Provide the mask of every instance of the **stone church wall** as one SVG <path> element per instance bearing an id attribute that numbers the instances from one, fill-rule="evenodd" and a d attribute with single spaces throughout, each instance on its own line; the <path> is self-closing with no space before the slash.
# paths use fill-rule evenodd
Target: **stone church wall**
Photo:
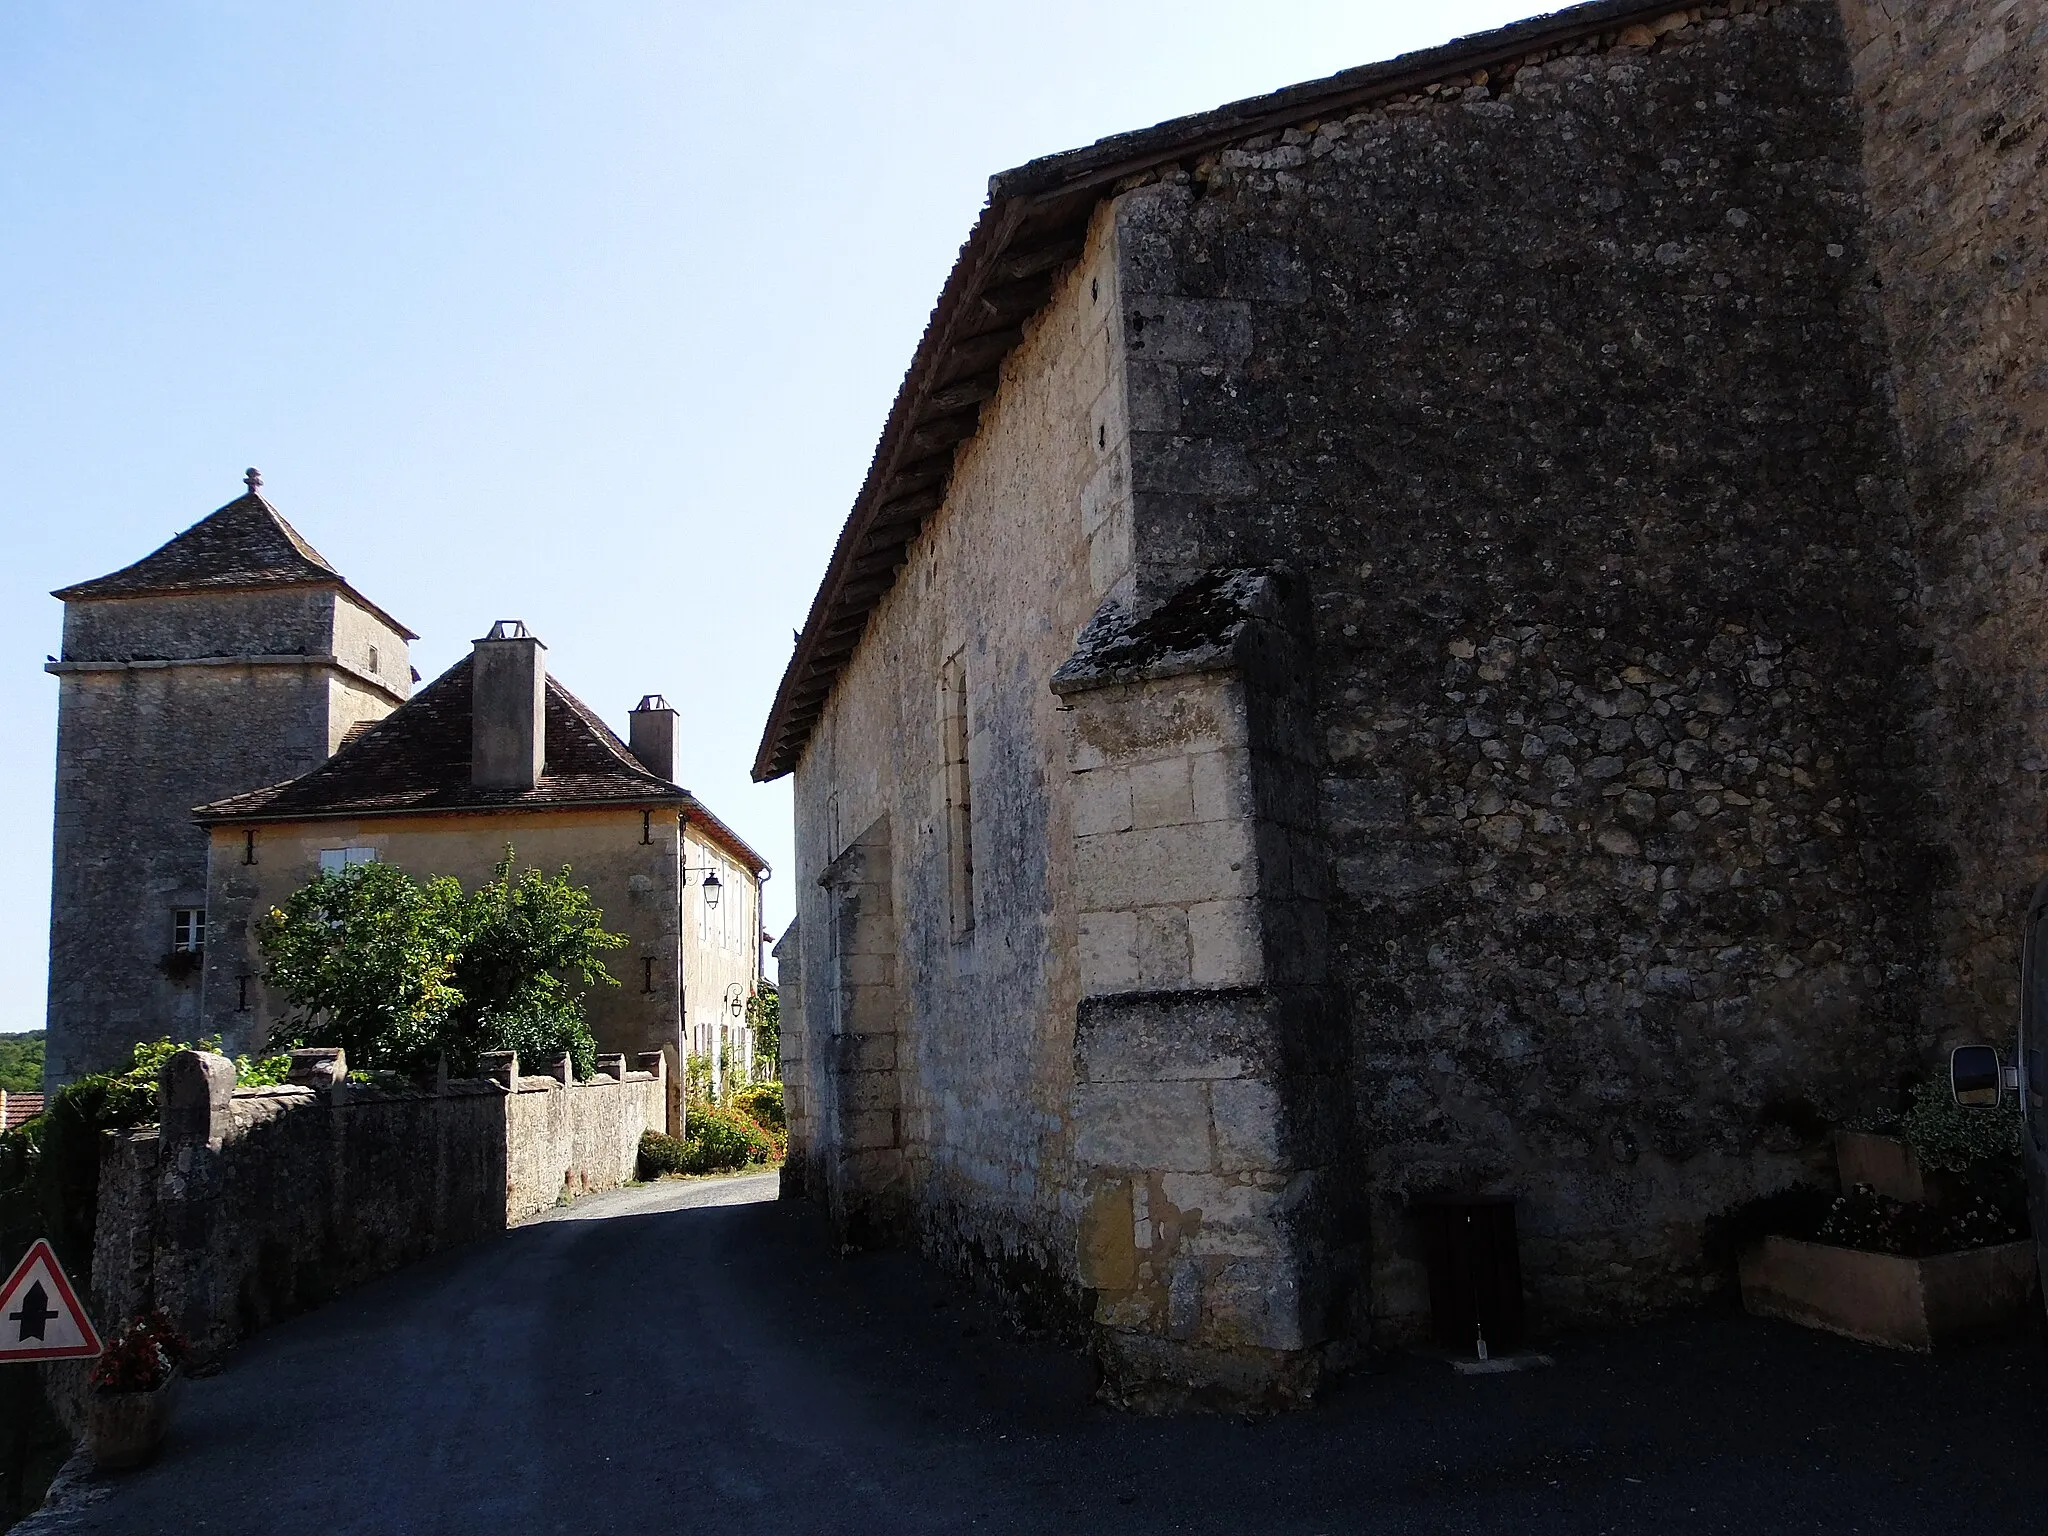
<path id="1" fill-rule="evenodd" d="M 1915 520 L 1917 641 L 1932 678 L 1919 721 L 1937 791 L 1928 800 L 1942 854 L 1929 870 L 1938 947 L 1926 1009 L 1929 1032 L 1941 1038 L 2009 1039 L 2017 1013 L 2018 937 L 2028 895 L 2048 866 L 2048 462 L 2048 61 L 2048 5 L 2039 0 L 1972 0 L 1935 6 L 1908 0 L 1847 0 L 1843 7 L 1864 114 L 1864 168 L 1875 217 L 1872 250 L 1894 360 Z"/>
<path id="2" fill-rule="evenodd" d="M 1079 979 L 1072 942 L 1070 813 L 1061 789 L 1067 751 L 1058 703 L 1046 683 L 1103 597 L 1127 578 L 1130 563 L 1123 398 L 1115 340 L 1116 276 L 1107 217 L 1005 368 L 1005 383 L 958 457 L 946 505 L 925 528 L 814 733 L 795 782 L 804 1039 L 805 1105 L 793 1163 L 841 1211 L 858 1217 L 869 1193 L 947 1260 L 1008 1280 L 1010 1295 L 1059 1311 L 1072 1305 L 1076 1210 L 1066 1121 Z M 951 878 L 940 684 L 950 661 L 964 669 L 975 876 L 973 926 L 959 933 Z M 863 871 L 826 889 L 818 877 L 859 846 Z M 893 928 L 894 966 L 873 941 L 882 924 Z M 864 1191 L 860 1179 L 889 1169 L 890 1191 Z"/>
<path id="3" fill-rule="evenodd" d="M 1431 1196 L 1514 1195 L 1538 1325 L 1620 1316 L 1699 1295 L 1721 1272 L 1704 1249 L 1713 1218 L 1816 1167 L 1823 1115 L 1869 1108 L 1919 1056 L 1918 961 L 1924 931 L 1907 628 L 1912 558 L 1862 206 L 1859 128 L 1846 45 L 1831 4 L 1791 3 L 1666 29 L 1655 49 L 1590 42 L 1511 74 L 1251 141 L 1126 195 L 1120 209 L 1139 590 L 1158 597 L 1214 566 L 1291 566 L 1312 593 L 1333 1004 L 1348 1018 L 1364 1183 L 1373 1192 L 1374 1304 L 1386 1337 L 1421 1327 L 1428 1310 L 1409 1202 Z"/>
<path id="4" fill-rule="evenodd" d="M 2011 1008 L 2014 908 L 2040 870 L 2043 550 L 2041 367 L 2039 0 L 1919 7 L 1876 0 L 1743 0 L 1677 11 L 1126 180 L 1098 213 L 1088 251 L 1010 362 L 952 485 L 835 689 L 798 772 L 804 1180 L 846 1191 L 843 1129 L 891 1125 L 887 1179 L 929 1246 L 1028 1287 L 1046 1278 L 1173 1379 L 1198 1347 L 1288 1354 L 1366 1331 L 1390 1343 L 1428 1326 L 1418 1202 L 1512 1197 L 1535 1327 L 1611 1320 L 1701 1299 L 1725 1279 L 1724 1222 L 1755 1198 L 1823 1175 L 1827 1122 L 1883 1106 L 1947 1036 L 2001 1032 Z M 1121 635 L 1255 577 L 1300 597 L 1299 668 L 1254 678 L 1225 655 L 1068 680 L 1061 638 Z M 976 861 L 993 868 L 971 944 L 948 934 L 946 715 L 929 700 L 956 654 L 971 677 Z M 1232 801 L 1198 776 L 1241 746 L 1252 760 Z M 1207 701 L 1236 700 L 1224 748 L 1196 729 Z M 1321 1110 L 1334 1072 L 1349 1110 L 1333 1128 Z"/>

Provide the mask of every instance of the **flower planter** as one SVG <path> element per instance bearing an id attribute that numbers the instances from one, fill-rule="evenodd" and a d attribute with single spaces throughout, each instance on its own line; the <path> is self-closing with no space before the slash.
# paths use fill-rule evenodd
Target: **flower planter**
<path id="1" fill-rule="evenodd" d="M 1955 1175 L 1923 1169 L 1910 1144 L 1901 1137 L 1868 1132 L 1837 1130 L 1834 1134 L 1834 1147 L 1840 1187 L 1846 1192 L 1863 1185 L 1886 1197 L 1908 1203 L 1944 1203 L 1961 1197 L 1962 1189 Z"/>
<path id="2" fill-rule="evenodd" d="M 164 1437 L 182 1382 L 182 1376 L 174 1372 L 160 1387 L 148 1392 L 93 1391 L 88 1398 L 87 1442 L 95 1467 L 106 1472 L 138 1468 L 154 1458 Z"/>
<path id="3" fill-rule="evenodd" d="M 1970 1337 L 1999 1332 L 2022 1317 L 2037 1284 L 2035 1243 L 2025 1240 L 1918 1259 L 1851 1249 L 1783 1237 L 1768 1237 L 1742 1255 L 1739 1267 L 1744 1308 L 1754 1315 L 1775 1317 L 1887 1347 L 1923 1352 Z"/>

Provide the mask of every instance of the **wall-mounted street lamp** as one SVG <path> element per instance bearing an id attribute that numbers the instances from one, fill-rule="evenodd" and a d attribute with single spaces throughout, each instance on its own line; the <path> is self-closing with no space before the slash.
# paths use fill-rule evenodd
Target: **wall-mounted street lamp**
<path id="1" fill-rule="evenodd" d="M 686 866 L 683 872 L 686 878 L 691 874 L 702 873 L 704 877 L 701 883 L 703 901 L 708 909 L 716 909 L 721 901 L 723 883 L 715 868 L 706 867 L 700 870 L 693 870 Z"/>

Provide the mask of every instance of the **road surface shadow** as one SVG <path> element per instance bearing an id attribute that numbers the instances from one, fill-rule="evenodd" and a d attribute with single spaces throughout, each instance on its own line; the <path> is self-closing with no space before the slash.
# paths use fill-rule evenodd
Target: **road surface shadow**
<path id="1" fill-rule="evenodd" d="M 1554 1368 L 1494 1377 L 1460 1377 L 1441 1360 L 1398 1355 L 1345 1383 L 1316 1409 L 1265 1420 L 1133 1418 L 1093 1403 L 1089 1364 L 1073 1353 L 1017 1337 L 934 1266 L 903 1252 L 839 1257 L 815 1211 L 798 1203 L 711 1204 L 769 1186 L 611 1195 L 388 1277 L 250 1341 L 217 1378 L 193 1383 L 163 1460 L 128 1478 L 89 1486 L 89 1501 L 39 1530 L 263 1532 L 640 1532 L 725 1527 L 792 1532 L 1792 1532 L 2040 1531 L 2048 1501 L 2048 1359 L 2035 1339 L 1929 1358 L 1904 1356 L 1733 1314 L 1551 1341 Z"/>

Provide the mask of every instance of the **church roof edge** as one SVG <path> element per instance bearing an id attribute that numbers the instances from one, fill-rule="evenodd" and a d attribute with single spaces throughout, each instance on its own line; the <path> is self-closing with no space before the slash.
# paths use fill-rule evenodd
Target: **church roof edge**
<path id="1" fill-rule="evenodd" d="M 859 644 L 868 616 L 888 591 L 923 521 L 943 504 L 955 448 L 972 436 L 1005 357 L 1022 339 L 1022 325 L 1044 304 L 1065 264 L 1080 254 L 1093 208 L 1123 179 L 1189 156 L 1442 80 L 1446 75 L 1483 68 L 1681 9 L 1676 0 L 1593 1 L 1038 159 L 991 177 L 988 200 L 948 276 L 884 425 L 866 477 L 846 520 L 774 698 L 752 772 L 758 782 L 793 772 L 837 678 Z"/>

